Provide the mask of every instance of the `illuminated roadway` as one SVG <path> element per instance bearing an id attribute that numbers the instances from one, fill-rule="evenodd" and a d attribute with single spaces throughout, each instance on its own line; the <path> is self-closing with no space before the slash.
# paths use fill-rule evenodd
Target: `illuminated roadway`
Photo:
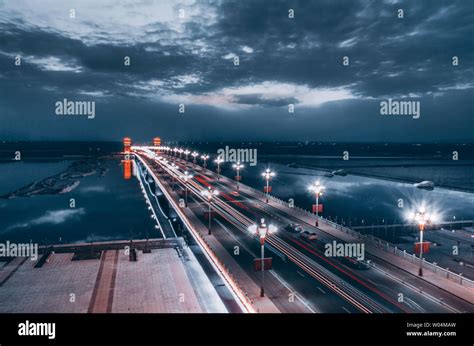
<path id="1" fill-rule="evenodd" d="M 176 179 L 176 186 L 184 187 L 184 181 L 180 178 L 185 170 L 193 173 L 194 177 L 188 183 L 188 207 L 205 223 L 203 212 L 207 210 L 207 202 L 200 192 L 209 186 L 217 188 L 221 192 L 211 205 L 218 215 L 213 223 L 213 235 L 231 254 L 237 244 L 243 249 L 237 259 L 241 267 L 258 283 L 260 278 L 253 270 L 253 259 L 257 257 L 259 242 L 247 232 L 247 227 L 258 222 L 262 218 L 278 227 L 280 232 L 267 238 L 266 253 L 272 256 L 274 269 L 266 275 L 266 293 L 280 310 L 286 312 L 354 312 L 374 313 L 393 312 L 399 313 L 412 312 L 461 312 L 470 310 L 464 301 L 386 263 L 378 263 L 377 268 L 357 269 L 349 262 L 324 255 L 323 244 L 337 239 L 313 226 L 305 223 L 293 216 L 267 204 L 248 190 L 242 188 L 237 192 L 235 182 L 223 176 L 218 180 L 214 172 L 173 156 L 159 154 L 169 161 L 158 160 L 158 156 L 152 151 L 135 147 L 135 153 L 158 175 L 163 176 L 163 172 Z M 309 241 L 283 229 L 291 222 L 300 223 L 305 228 L 318 232 L 318 241 Z M 300 308 L 295 310 L 296 304 L 288 304 L 288 297 L 273 289 L 272 281 L 277 280 L 291 291 L 297 292 Z M 173 168 L 170 163 L 175 163 L 179 168 Z M 366 255 L 372 262 L 377 260 Z M 171 183 L 162 178 L 164 184 Z"/>

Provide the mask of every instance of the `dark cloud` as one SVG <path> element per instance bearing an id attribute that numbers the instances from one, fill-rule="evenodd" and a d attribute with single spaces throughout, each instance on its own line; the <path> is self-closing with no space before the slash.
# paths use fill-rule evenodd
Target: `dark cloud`
<path id="1" fill-rule="evenodd" d="M 144 138 L 162 131 L 172 138 L 258 138 L 262 136 L 295 139 L 414 141 L 423 138 L 427 140 L 473 140 L 474 14 L 470 1 L 361 1 L 256 0 L 252 1 L 199 1 L 190 6 L 176 2 L 157 4 L 156 12 L 141 1 L 122 7 L 105 1 L 94 10 L 80 9 L 74 23 L 57 17 L 59 2 L 49 2 L 30 9 L 20 1 L 14 4 L 0 4 L 0 107 L 0 136 L 6 139 L 41 138 L 114 139 L 126 134 Z M 60 120 L 52 113 L 54 102 L 64 98 L 96 101 L 98 114 L 95 120 L 77 119 Z M 384 118 L 378 113 L 381 98 L 407 98 L 419 100 L 422 106 L 422 120 L 416 121 L 403 118 Z M 176 15 L 181 7 L 187 12 L 187 20 L 180 20 Z M 177 112 L 179 103 L 187 104 L 185 116 Z M 286 108 L 289 103 L 295 104 L 296 113 L 290 116 Z M 13 58 L 22 55 L 22 66 L 15 66 Z M 342 56 L 349 56 L 350 66 L 342 66 Z M 130 56 L 131 66 L 123 66 L 124 56 Z M 452 56 L 459 56 L 459 66 L 452 66 Z M 404 19 L 397 18 L 397 9 L 404 9 Z M 290 7 L 295 13 L 295 19 L 287 18 Z M 234 55 L 239 57 L 239 67 L 233 64 Z M 261 129 L 268 125 L 268 119 L 273 119 L 263 135 Z M 168 16 L 152 17 L 161 12 Z"/>

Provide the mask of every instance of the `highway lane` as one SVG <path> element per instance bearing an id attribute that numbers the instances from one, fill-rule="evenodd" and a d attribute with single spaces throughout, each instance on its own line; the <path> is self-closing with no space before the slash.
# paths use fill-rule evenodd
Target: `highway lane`
<path id="1" fill-rule="evenodd" d="M 312 278 L 303 274 L 293 263 L 286 263 L 279 258 L 275 258 L 275 266 L 278 267 L 278 271 L 273 270 L 266 273 L 266 293 L 282 312 L 337 312 L 341 313 L 354 312 L 359 312 L 356 308 L 329 290 L 325 290 Z M 214 223 L 213 227 L 216 230 L 212 233 L 224 246 L 231 255 L 237 243 L 240 247 L 240 254 L 238 257 L 238 262 L 246 271 L 258 285 L 260 282 L 260 274 L 253 271 L 253 260 L 259 252 L 258 242 L 249 235 L 242 232 L 235 231 L 234 226 L 222 218 L 218 223 Z M 203 216 L 203 212 L 207 210 L 207 205 L 201 201 L 197 201 L 194 197 L 190 197 L 189 202 L 189 206 L 205 225 L 207 223 Z M 171 185 L 171 179 L 162 179 L 169 185 Z M 295 281 L 298 283 L 297 287 L 288 283 Z M 311 301 L 306 300 L 306 296 L 311 296 Z M 294 298 L 289 295 L 294 293 Z M 304 281 L 300 276 L 304 275 Z"/>
<path id="2" fill-rule="evenodd" d="M 450 304 L 446 300 L 455 301 L 453 305 L 458 307 L 461 311 L 465 310 L 465 303 L 458 301 L 452 297 L 438 291 L 433 298 L 425 293 L 420 293 L 418 287 L 411 284 L 402 283 L 401 280 L 392 279 L 389 275 L 379 270 L 367 270 L 362 274 L 358 274 L 357 271 L 340 263 L 336 260 L 325 257 L 317 247 L 313 243 L 305 244 L 305 242 L 287 234 L 283 238 L 299 245 L 298 250 L 305 252 L 309 252 L 315 256 L 319 257 L 320 263 L 326 264 L 333 270 L 337 270 L 346 280 L 348 276 L 352 279 L 351 283 L 360 288 L 365 290 L 366 293 L 371 294 L 375 293 L 379 297 L 375 299 L 387 300 L 389 305 L 395 306 L 395 310 L 399 307 L 401 311 L 420 312 L 451 312 L 456 311 L 439 302 L 436 297 L 441 295 L 445 303 Z M 241 205 L 251 205 L 259 209 L 262 213 L 251 212 L 248 216 L 262 216 L 279 220 L 279 224 L 284 227 L 288 222 L 299 222 L 296 218 L 289 218 L 281 213 L 278 209 L 270 207 L 264 203 L 260 202 L 240 191 L 238 200 L 236 199 L 234 203 L 236 207 L 242 209 L 241 212 L 247 212 Z M 214 182 L 216 186 L 228 193 L 235 190 L 235 184 L 231 183 L 224 179 L 216 182 L 215 175 L 211 172 L 202 170 L 196 166 L 196 172 L 203 173 L 202 175 Z M 326 234 L 319 234 L 320 238 L 327 242 L 336 239 Z M 423 291 L 433 291 L 432 286 Z"/>
<path id="3" fill-rule="evenodd" d="M 372 270 L 361 271 L 348 267 L 337 259 L 334 259 L 337 266 L 345 268 L 344 271 L 350 272 L 356 277 L 356 281 L 365 286 L 371 291 L 375 291 L 384 298 L 398 303 L 399 299 L 403 301 L 403 305 L 411 312 L 455 312 L 466 311 L 467 307 L 465 302 L 443 291 L 438 289 L 435 294 L 428 294 L 429 291 L 433 291 L 433 287 L 425 282 L 419 280 L 415 285 L 402 283 L 401 280 L 396 280 L 379 270 Z M 279 209 L 269 206 L 262 201 L 256 202 L 255 198 L 251 197 L 240 191 L 240 196 L 244 205 L 249 204 L 257 205 L 265 211 L 267 215 L 272 215 L 284 225 L 291 222 L 302 223 L 296 218 L 282 212 Z M 322 260 L 332 260 L 324 256 L 321 246 L 317 246 L 314 242 L 307 242 L 294 235 L 290 235 L 286 232 L 285 237 L 290 239 L 294 242 L 299 242 L 301 246 L 307 251 L 311 252 Z M 314 225 L 304 224 L 304 229 L 311 229 L 318 232 L 320 243 L 327 243 L 337 239 L 313 226 Z M 391 271 L 392 275 L 406 277 L 406 272 L 398 271 L 398 273 L 392 265 Z M 368 255 L 368 259 L 375 261 L 379 264 L 379 259 Z M 447 304 L 453 305 L 453 309 L 445 305 Z M 221 187 L 227 183 L 221 181 Z M 424 293 L 420 293 L 421 286 Z M 437 299 L 441 297 L 442 303 Z M 232 190 L 232 185 L 228 187 Z"/>
<path id="4" fill-rule="evenodd" d="M 306 272 L 317 279 L 321 283 L 341 296 L 363 312 L 388 312 L 392 311 L 387 306 L 386 301 L 384 305 L 375 301 L 346 281 L 335 275 L 290 245 L 284 242 L 277 236 L 272 236 L 266 241 L 271 245 L 276 248 L 299 266 Z M 231 217 L 236 222 L 241 222 L 235 225 L 244 227 L 244 232 L 249 225 L 253 224 L 252 220 L 235 211 L 228 203 L 223 202 L 216 198 L 214 202 L 216 204 L 214 208 L 218 209 L 218 212 Z M 163 167 L 176 177 L 179 177 L 180 173 L 173 168 L 166 162 Z M 189 188 L 198 195 L 203 187 L 199 185 L 196 187 L 194 183 Z M 151 159 L 153 154 L 149 153 Z"/>
<path id="5" fill-rule="evenodd" d="M 283 230 L 291 221 L 267 210 L 261 206 L 250 197 L 240 191 L 238 201 L 227 195 L 231 203 L 235 200 L 235 207 L 242 213 L 257 222 L 262 216 L 269 223 L 275 224 L 280 230 L 278 237 L 295 247 L 298 250 L 341 279 L 367 294 L 372 300 L 376 301 L 383 306 L 386 312 L 409 312 L 412 310 L 406 308 L 394 298 L 387 295 L 372 284 L 367 282 L 362 276 L 355 274 L 353 270 L 344 266 L 337 259 L 325 257 L 322 252 L 300 238 Z M 228 186 L 224 181 L 214 182 L 222 190 L 228 193 L 233 192 L 233 186 Z"/>
<path id="6" fill-rule="evenodd" d="M 362 293 L 325 270 L 310 259 L 300 253 L 295 249 L 287 244 L 279 241 L 278 237 L 270 237 L 267 242 L 286 254 L 286 256 L 296 263 L 305 271 L 314 277 L 329 289 L 339 294 L 346 300 L 363 312 L 385 312 L 384 308 L 371 300 Z M 246 233 L 249 225 L 253 224 L 253 222 L 237 212 L 226 203 L 216 198 L 214 208 L 218 209 L 218 212 L 227 217 L 227 220 L 237 226 L 239 230 Z M 168 163 L 161 162 L 162 166 L 179 181 L 182 172 L 179 172 Z M 200 192 L 203 188 L 195 182 L 188 184 L 189 189 L 198 197 L 203 201 L 205 201 Z M 143 152 L 143 159 L 152 161 L 153 157 L 153 153 L 149 152 Z M 179 182 L 184 184 L 184 181 Z"/>
<path id="7" fill-rule="evenodd" d="M 273 254 L 273 270 L 266 272 L 265 283 L 265 290 L 267 294 L 282 312 L 337 312 L 341 313 L 352 312 L 359 312 L 356 308 L 329 290 L 324 290 L 319 282 L 310 276 L 305 274 L 301 269 L 291 262 L 285 261 Z M 259 245 L 251 235 L 236 231 L 234 226 L 221 217 L 217 217 L 213 224 L 213 234 L 226 249 L 238 262 L 241 267 L 246 271 L 256 284 L 260 285 L 260 273 L 253 270 L 253 258 L 259 258 Z M 206 221 L 202 215 L 207 210 L 207 206 L 191 197 L 190 207 L 205 225 Z M 235 246 L 239 246 L 239 255 L 235 255 Z M 294 300 L 289 294 L 295 293 Z M 299 300 L 300 304 L 294 304 Z M 267 251 L 268 256 L 272 254 Z"/>
<path id="8" fill-rule="evenodd" d="M 390 298 L 401 299 L 400 294 L 403 294 L 403 306 L 400 310 L 405 311 L 422 312 L 428 311 L 441 312 L 454 312 L 455 310 L 447 307 L 451 305 L 461 311 L 468 311 L 472 306 L 466 307 L 466 302 L 434 286 L 407 274 L 407 273 L 387 263 L 383 263 L 383 271 L 378 265 L 376 269 L 369 271 L 363 275 L 364 277 L 371 276 L 363 284 L 368 286 L 371 291 L 379 289 L 382 290 L 382 298 L 388 300 L 388 305 L 396 303 Z M 268 207 L 264 202 L 260 201 L 253 196 L 243 196 L 248 199 L 243 204 L 241 200 L 227 201 L 235 207 L 241 208 L 247 204 L 252 205 L 259 204 Z M 200 179 L 211 179 L 205 183 L 215 180 L 215 174 L 196 165 L 195 171 L 199 173 L 204 173 Z M 217 183 L 224 191 L 227 183 L 227 188 L 231 191 L 235 189 L 235 183 L 222 179 Z M 183 169 L 193 170 L 192 165 L 181 160 L 176 160 Z M 280 218 L 283 216 L 278 208 L 272 208 L 274 213 L 273 217 Z M 250 217 L 254 216 L 254 221 L 259 218 L 253 209 Z M 305 250 L 311 253 L 315 250 L 310 248 Z M 439 304 L 441 299 L 444 304 Z M 417 296 L 415 300 L 412 295 Z M 305 252 L 299 248 L 299 251 Z M 386 297 L 387 294 L 392 297 Z M 345 268 L 350 270 L 353 268 Z M 356 272 L 352 269 L 352 273 Z M 422 304 L 418 304 L 421 300 Z"/>

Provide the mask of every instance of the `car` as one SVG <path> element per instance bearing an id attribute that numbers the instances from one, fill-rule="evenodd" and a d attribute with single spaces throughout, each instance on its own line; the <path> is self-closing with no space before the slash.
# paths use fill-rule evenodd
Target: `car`
<path id="1" fill-rule="evenodd" d="M 290 223 L 285 227 L 285 231 L 286 230 L 293 233 L 301 233 L 303 230 L 301 226 L 301 225 L 294 223 Z"/>
<path id="2" fill-rule="evenodd" d="M 305 230 L 300 233 L 300 236 L 308 240 L 315 240 L 317 239 L 317 235 L 316 232 Z"/>
<path id="3" fill-rule="evenodd" d="M 360 260 L 355 258 L 346 257 L 342 257 L 341 260 L 346 265 L 355 269 L 362 270 L 366 270 L 370 269 L 370 266 L 368 262 L 364 260 Z"/>
<path id="4" fill-rule="evenodd" d="M 239 196 L 239 192 L 235 191 L 230 192 L 231 195 L 238 197 Z"/>

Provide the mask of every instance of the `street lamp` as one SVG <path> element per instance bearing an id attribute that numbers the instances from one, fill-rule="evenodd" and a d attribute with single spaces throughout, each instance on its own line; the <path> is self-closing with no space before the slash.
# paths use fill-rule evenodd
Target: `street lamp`
<path id="1" fill-rule="evenodd" d="M 199 154 L 198 152 L 194 151 L 191 155 L 193 158 L 193 167 L 195 167 L 196 163 L 196 158 Z"/>
<path id="2" fill-rule="evenodd" d="M 203 167 L 206 168 L 207 166 L 207 160 L 209 159 L 209 155 L 205 154 L 201 156 L 201 159 L 203 159 Z"/>
<path id="3" fill-rule="evenodd" d="M 315 212 L 316 216 L 316 221 L 315 225 L 318 226 L 319 212 L 319 196 L 322 195 L 323 191 L 324 191 L 325 187 L 321 185 L 320 181 L 316 181 L 314 184 L 310 185 L 309 190 L 315 193 L 316 204 L 316 208 Z"/>
<path id="4" fill-rule="evenodd" d="M 187 171 L 185 171 L 183 175 L 182 174 L 181 179 L 185 180 L 184 181 L 185 191 L 185 207 L 187 207 L 188 203 L 188 189 L 187 185 L 189 180 L 193 178 L 193 175 L 191 174 Z"/>
<path id="5" fill-rule="evenodd" d="M 419 211 L 410 215 L 410 219 L 418 223 L 419 227 L 420 237 L 419 236 L 420 242 L 420 261 L 419 276 L 423 276 L 423 235 L 425 227 L 425 225 L 431 223 L 432 219 L 431 215 L 427 213 L 424 207 L 422 207 Z"/>
<path id="6" fill-rule="evenodd" d="M 240 173 L 240 169 L 241 169 L 245 166 L 239 162 L 238 162 L 232 166 L 236 171 L 237 173 L 236 179 L 237 183 L 237 190 L 239 190 L 239 181 L 241 180 Z"/>
<path id="7" fill-rule="evenodd" d="M 220 174 L 221 170 L 220 168 L 220 164 L 224 162 L 225 161 L 221 158 L 219 157 L 214 161 L 217 165 L 217 171 L 216 169 L 217 175 L 217 180 L 221 179 L 220 178 Z"/>
<path id="8" fill-rule="evenodd" d="M 270 202 L 269 201 L 269 180 L 276 175 L 275 174 L 275 173 L 268 168 L 262 174 L 262 175 L 266 180 L 266 203 Z"/>
<path id="9" fill-rule="evenodd" d="M 211 203 L 213 200 L 214 196 L 217 196 L 219 193 L 219 191 L 215 189 L 212 189 L 211 185 L 210 187 L 209 185 L 207 190 L 202 190 L 201 193 L 203 196 L 207 198 L 208 202 L 209 209 L 208 210 L 209 223 L 208 224 L 208 234 L 211 235 Z"/>
<path id="10" fill-rule="evenodd" d="M 191 152 L 187 149 L 185 150 L 184 151 L 186 162 L 188 160 L 188 156 Z"/>
<path id="11" fill-rule="evenodd" d="M 175 178 L 174 174 L 171 174 L 172 178 L 172 189 L 174 192 L 175 186 Z M 176 164 L 172 163 L 171 164 L 172 171 L 173 169 L 177 169 L 179 167 Z"/>
<path id="12" fill-rule="evenodd" d="M 177 156 L 177 154 L 179 150 L 176 146 L 173 150 L 175 156 Z"/>
<path id="13" fill-rule="evenodd" d="M 178 149 L 180 160 L 182 157 L 182 155 L 184 151 L 181 147 L 179 150 Z"/>
<path id="14" fill-rule="evenodd" d="M 253 234 L 259 236 L 261 247 L 261 285 L 260 296 L 263 297 L 265 296 L 264 291 L 264 246 L 266 237 L 277 231 L 277 227 L 271 224 L 267 226 L 264 219 L 262 217 L 260 225 L 253 224 L 248 227 L 248 231 Z"/>

